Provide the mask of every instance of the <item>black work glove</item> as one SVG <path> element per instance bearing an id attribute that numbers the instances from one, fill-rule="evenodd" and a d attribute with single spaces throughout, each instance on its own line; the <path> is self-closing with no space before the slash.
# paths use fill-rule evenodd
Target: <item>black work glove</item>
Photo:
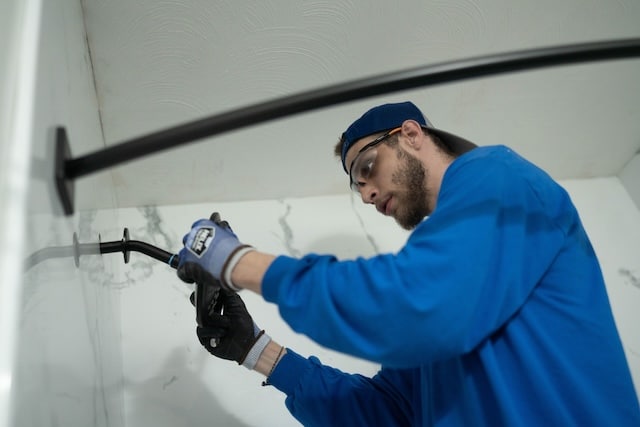
<path id="1" fill-rule="evenodd" d="M 257 327 L 247 310 L 245 304 L 237 293 L 221 288 L 215 302 L 203 318 L 203 324 L 198 326 L 196 332 L 200 343 L 213 355 L 220 358 L 234 361 L 250 369 L 254 368 L 261 353 L 272 339 Z M 195 306 L 195 292 L 191 296 L 192 302 Z"/>

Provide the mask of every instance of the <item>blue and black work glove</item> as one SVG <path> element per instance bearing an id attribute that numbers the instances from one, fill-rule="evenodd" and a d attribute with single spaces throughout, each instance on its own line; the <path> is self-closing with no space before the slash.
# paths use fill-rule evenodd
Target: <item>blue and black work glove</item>
<path id="1" fill-rule="evenodd" d="M 214 303 L 203 318 L 203 325 L 199 325 L 196 330 L 199 341 L 210 354 L 223 359 L 235 361 L 251 370 L 255 367 L 260 355 L 272 339 L 264 331 L 259 329 L 248 312 L 244 303 L 236 292 L 222 288 Z M 191 297 L 192 304 L 196 305 L 194 292 Z"/>
<path id="2" fill-rule="evenodd" d="M 179 252 L 179 262 L 177 270 L 178 277 L 186 283 L 208 283 L 219 282 L 223 287 L 235 291 L 241 290 L 231 282 L 231 272 L 242 256 L 255 248 L 248 245 L 242 244 L 238 239 L 227 222 L 221 220 L 219 213 L 214 212 L 209 219 L 200 219 L 193 224 L 190 232 L 183 237 L 184 248 Z"/>

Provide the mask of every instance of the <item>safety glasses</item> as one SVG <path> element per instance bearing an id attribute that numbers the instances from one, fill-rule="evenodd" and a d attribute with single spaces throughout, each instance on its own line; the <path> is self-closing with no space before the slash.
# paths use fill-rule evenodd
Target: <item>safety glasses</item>
<path id="1" fill-rule="evenodd" d="M 359 150 L 350 167 L 349 175 L 350 179 L 350 187 L 352 191 L 359 193 L 361 185 L 368 180 L 372 173 L 377 155 L 377 150 L 376 146 L 392 135 L 400 131 L 400 127 L 390 130 L 367 144 Z"/>

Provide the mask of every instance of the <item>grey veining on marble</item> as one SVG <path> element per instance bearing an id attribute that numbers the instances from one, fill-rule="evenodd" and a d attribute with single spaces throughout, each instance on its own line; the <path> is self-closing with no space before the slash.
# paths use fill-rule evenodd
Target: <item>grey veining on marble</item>
<path id="1" fill-rule="evenodd" d="M 128 231 L 130 240 L 142 241 L 164 250 L 170 251 L 168 248 L 175 244 L 176 238 L 163 228 L 164 224 L 157 208 L 152 206 L 137 208 L 135 217 L 128 215 L 128 222 L 114 234 L 119 236 L 118 238 L 110 237 L 108 241 L 121 240 L 125 227 Z M 158 261 L 136 251 L 129 251 L 129 263 L 124 264 L 124 255 L 120 253 L 104 254 L 103 257 L 112 257 L 123 266 L 119 271 L 120 275 L 110 275 L 106 283 L 119 289 L 126 288 L 152 276 L 154 268 L 163 265 Z"/>
<path id="2" fill-rule="evenodd" d="M 626 279 L 625 282 L 627 282 L 633 286 L 638 289 L 640 289 L 640 277 L 632 271 L 628 269 L 624 268 L 621 268 L 618 270 L 620 275 Z"/>
<path id="3" fill-rule="evenodd" d="M 368 242 L 370 243 L 373 249 L 374 253 L 378 254 L 380 253 L 380 249 L 375 240 L 373 236 L 367 229 L 365 222 L 359 212 L 355 207 L 355 205 L 360 199 L 356 196 L 351 194 L 351 203 L 352 209 L 359 222 Z"/>
<path id="4" fill-rule="evenodd" d="M 169 248 L 175 244 L 176 238 L 173 234 L 164 229 L 164 224 L 158 209 L 156 206 L 144 206 L 137 209 L 146 221 L 144 237 L 149 239 L 149 243 L 152 243 L 163 248 Z"/>
<path id="5" fill-rule="evenodd" d="M 293 246 L 294 234 L 292 229 L 288 222 L 288 218 L 290 215 L 292 209 L 292 205 L 283 200 L 278 200 L 279 203 L 285 207 L 285 211 L 278 219 L 282 232 L 282 241 L 285 246 L 288 255 L 292 257 L 298 257 L 302 255 L 301 251 Z"/>
<path id="6" fill-rule="evenodd" d="M 178 252 L 182 236 L 178 237 L 177 233 L 164 220 L 160 209 L 155 206 L 145 206 L 134 209 L 127 209 L 125 214 L 121 214 L 124 227 L 128 229 L 130 239 L 146 243 L 168 252 L 173 253 Z M 160 271 L 169 272 L 170 280 L 165 280 L 159 286 L 169 285 L 182 296 L 188 296 L 192 290 L 191 286 L 183 283 L 175 275 L 174 270 L 167 265 L 153 258 L 139 252 L 130 251 L 129 263 L 121 265 L 119 279 L 113 284 L 120 289 L 138 286 L 146 281 Z"/>
<path id="7" fill-rule="evenodd" d="M 168 229 L 167 225 L 163 219 L 159 209 L 155 206 L 145 206 L 135 209 L 140 216 L 143 225 L 135 228 L 135 236 L 131 236 L 131 240 L 140 240 L 153 245 L 163 250 L 174 253 L 176 242 L 180 241 L 174 232 Z M 153 274 L 156 269 L 169 269 L 168 266 L 150 257 L 140 254 L 136 254 L 136 260 L 131 263 L 130 270 L 136 270 L 142 267 L 146 278 Z M 182 294 L 187 295 L 190 293 L 190 289 L 177 279 L 170 281 L 171 286 Z"/>

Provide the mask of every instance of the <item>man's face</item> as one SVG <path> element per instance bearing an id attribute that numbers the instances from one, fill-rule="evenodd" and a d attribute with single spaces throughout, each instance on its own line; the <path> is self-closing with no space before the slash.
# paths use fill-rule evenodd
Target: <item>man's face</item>
<path id="1" fill-rule="evenodd" d="M 377 150 L 373 162 L 367 163 L 370 167 L 367 173 L 361 174 L 367 178 L 356 179 L 358 185 L 351 187 L 359 192 L 364 203 L 374 204 L 380 213 L 393 217 L 400 226 L 408 230 L 415 228 L 431 211 L 428 204 L 428 198 L 429 193 L 426 187 L 428 173 L 421 161 L 412 154 L 401 147 L 400 141 L 391 144 L 383 143 L 372 148 L 367 148 L 359 155 L 363 158 L 371 157 L 371 150 Z M 352 165 L 357 153 L 371 141 L 365 140 L 354 147 L 347 157 L 347 164 Z"/>

